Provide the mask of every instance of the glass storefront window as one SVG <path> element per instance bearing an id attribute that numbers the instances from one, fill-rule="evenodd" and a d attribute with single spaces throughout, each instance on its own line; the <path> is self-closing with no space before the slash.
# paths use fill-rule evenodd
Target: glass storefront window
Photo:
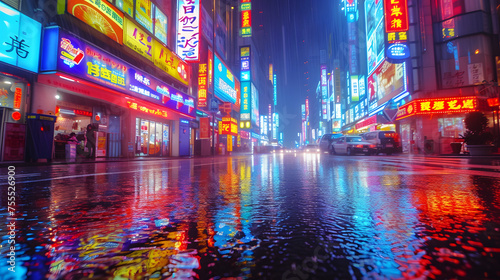
<path id="1" fill-rule="evenodd" d="M 170 156 L 169 145 L 169 125 L 164 123 L 151 121 L 147 120 L 143 120 L 139 118 L 136 118 L 136 136 L 137 140 L 136 145 L 140 142 L 140 156 Z"/>
<path id="2" fill-rule="evenodd" d="M 155 137 L 155 146 L 154 144 L 155 154 L 153 155 L 160 156 L 161 156 L 161 152 L 162 134 L 162 124 L 157 122 L 156 124 Z"/>
<path id="3" fill-rule="evenodd" d="M 438 0 L 438 8 L 439 12 L 437 16 L 440 21 L 452 18 L 453 17 L 459 15 L 476 11 L 484 11 L 488 12 L 488 6 L 489 8 L 488 0 Z"/>
<path id="4" fill-rule="evenodd" d="M 437 57 L 439 65 L 441 80 L 441 89 L 452 88 L 467 86 L 481 83 L 485 80 L 490 81 L 493 79 L 493 60 L 491 49 L 491 39 L 484 35 L 477 35 L 472 37 L 460 38 L 438 45 L 437 46 Z"/>
<path id="5" fill-rule="evenodd" d="M 145 120 L 141 120 L 141 151 L 140 155 L 143 156 L 144 156 L 148 155 L 149 149 L 148 150 L 149 138 L 149 121 Z"/>
<path id="6" fill-rule="evenodd" d="M 438 119 L 439 129 L 439 131 L 441 135 L 441 137 L 446 137 L 459 138 L 461 134 L 462 135 L 463 135 L 465 131 L 464 124 L 464 119 L 463 117 L 459 117 L 457 118 L 442 118 Z"/>
<path id="7" fill-rule="evenodd" d="M 156 149 L 155 151 L 156 130 L 155 122 L 151 121 L 150 124 L 150 128 L 149 145 L 149 155 L 156 155 L 157 153 Z"/>
<path id="8" fill-rule="evenodd" d="M 169 156 L 169 125 L 165 124 L 163 124 L 163 133 L 162 150 L 162 156 Z"/>

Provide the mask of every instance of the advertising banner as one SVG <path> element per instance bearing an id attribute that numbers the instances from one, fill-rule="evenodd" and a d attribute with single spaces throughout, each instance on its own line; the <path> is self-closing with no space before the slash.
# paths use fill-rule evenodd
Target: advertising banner
<path id="1" fill-rule="evenodd" d="M 240 33 L 242 37 L 251 37 L 251 25 L 252 20 L 251 13 L 251 1 L 249 0 L 243 0 L 245 1 L 241 1 L 240 8 L 241 14 L 241 18 L 240 25 L 241 23 L 240 29 Z"/>
<path id="2" fill-rule="evenodd" d="M 212 17 L 206 10 L 202 4 L 201 8 L 202 12 L 202 19 L 201 17 L 202 23 L 201 28 L 203 37 L 210 43 L 208 44 L 213 46 L 213 21 Z"/>
<path id="3" fill-rule="evenodd" d="M 106 1 L 96 0 L 67 0 L 67 11 L 71 14 L 112 39 L 118 43 L 122 44 L 124 16 L 122 12 L 111 4 Z"/>
<path id="4" fill-rule="evenodd" d="M 154 34 L 158 40 L 164 44 L 168 45 L 168 17 L 157 7 L 155 7 L 154 22 Z"/>
<path id="5" fill-rule="evenodd" d="M 207 82 L 208 84 L 207 77 L 208 69 L 207 64 L 199 64 L 198 83 L 198 107 L 207 107 Z"/>
<path id="6" fill-rule="evenodd" d="M 191 62 L 199 62 L 200 27 L 200 0 L 179 0 L 177 9 L 178 13 L 178 22 L 177 37 L 176 52 L 183 60 Z"/>
<path id="7" fill-rule="evenodd" d="M 367 42 L 367 58 L 368 74 L 372 73 L 380 62 L 384 59 L 384 51 L 385 39 L 384 26 L 383 22 L 384 18 L 383 1 L 379 0 L 366 0 L 365 3 L 365 10 Z"/>
<path id="8" fill-rule="evenodd" d="M 136 0 L 136 7 L 135 11 L 136 15 L 136 20 L 150 32 L 153 33 L 153 25 L 152 14 L 153 10 L 152 8 L 152 4 L 150 0 Z"/>
<path id="9" fill-rule="evenodd" d="M 394 32 L 399 32 L 408 31 L 409 27 L 408 12 L 408 5 L 407 0 L 384 0 L 385 13 L 385 27 L 387 33 Z"/>
<path id="10" fill-rule="evenodd" d="M 210 121 L 208 117 L 204 117 L 206 118 L 201 118 L 199 119 L 200 127 L 200 133 L 199 135 L 200 139 L 209 139 L 210 137 Z"/>
<path id="11" fill-rule="evenodd" d="M 127 18 L 124 18 L 124 34 L 123 38 L 124 44 L 128 47 L 132 49 L 146 58 L 151 61 L 153 61 L 153 38 L 145 31 L 143 29 Z"/>
<path id="12" fill-rule="evenodd" d="M 194 99 L 188 95 L 179 91 L 156 78 L 147 74 L 137 70 L 127 63 L 110 55 L 103 51 L 61 30 L 57 62 L 57 70 L 64 72 L 69 74 L 113 89 L 118 90 L 130 95 L 165 107 L 192 117 L 195 117 L 194 106 L 195 108 Z"/>
<path id="13" fill-rule="evenodd" d="M 153 39 L 153 61 L 155 65 L 165 72 L 179 81 L 186 85 L 189 83 L 190 71 L 189 65 L 161 43 Z"/>
<path id="14" fill-rule="evenodd" d="M 252 111 L 251 117 L 251 121 L 253 126 L 258 127 L 259 125 L 258 121 L 259 119 L 259 94 L 256 88 L 252 82 L 251 84 L 251 96 L 252 94 L 251 101 L 251 113 Z"/>
<path id="15" fill-rule="evenodd" d="M 251 100 L 251 87 L 250 82 L 241 82 L 241 90 L 242 96 L 241 100 L 240 120 L 243 121 L 250 121 L 251 117 L 250 118 L 251 110 L 250 112 Z"/>
<path id="16" fill-rule="evenodd" d="M 26 124 L 11 123 L 7 122 L 5 124 L 4 140 L 4 144 L 3 151 L 4 151 L 3 158 L 4 161 L 19 161 L 24 160 L 25 147 L 26 131 Z"/>
<path id="17" fill-rule="evenodd" d="M 398 64 L 394 64 L 384 61 L 368 78 L 368 96 L 370 105 L 372 105 L 376 102 L 379 106 L 401 93 L 407 91 L 405 63 Z"/>
<path id="18" fill-rule="evenodd" d="M 400 107 L 397 111 L 396 120 L 398 120 L 415 115 L 431 114 L 440 113 L 465 113 L 477 111 L 477 107 L 478 99 L 476 96 L 470 96 L 468 97 L 458 97 L 440 98 L 420 99 L 414 100 Z"/>
<path id="19" fill-rule="evenodd" d="M 358 102 L 359 100 L 359 89 L 358 76 L 356 75 L 352 75 L 350 81 L 351 79 L 351 101 L 354 102 Z"/>
<path id="20" fill-rule="evenodd" d="M 222 121 L 219 122 L 219 134 L 224 135 L 228 135 L 237 136 L 238 134 L 238 128 L 236 119 L 229 117 L 224 117 L 223 116 Z"/>
<path id="21" fill-rule="evenodd" d="M 215 53 L 214 60 L 214 90 L 216 97 L 220 98 L 222 101 L 234 103 L 236 102 L 236 97 L 237 93 L 235 87 L 235 81 L 234 77 L 232 73 L 221 59 Z"/>
<path id="22" fill-rule="evenodd" d="M 24 88 L 24 84 L 7 84 L 3 83 L 1 84 L 0 85 L 0 107 L 2 107 L 18 109 L 21 107 L 22 101 L 22 97 Z"/>
<path id="23" fill-rule="evenodd" d="M 0 1 L 0 29 L 2 32 L 2 39 L 0 39 L 0 61 L 5 63 L 25 69 L 32 72 L 38 73 L 40 52 L 41 30 L 41 24 L 38 22 L 24 15 L 4 4 Z"/>
<path id="24" fill-rule="evenodd" d="M 243 46 L 245 47 L 240 47 L 240 63 L 241 81 L 251 81 L 251 77 L 250 54 L 250 46 Z"/>

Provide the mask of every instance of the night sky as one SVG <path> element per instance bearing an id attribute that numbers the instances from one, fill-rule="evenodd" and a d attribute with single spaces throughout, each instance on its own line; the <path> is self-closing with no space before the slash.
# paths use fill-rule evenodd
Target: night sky
<path id="1" fill-rule="evenodd" d="M 301 130 L 301 104 L 304 104 L 307 96 L 314 99 L 316 92 L 316 88 L 320 80 L 320 49 L 326 50 L 329 68 L 333 67 L 333 59 L 339 54 L 336 50 L 344 38 L 345 26 L 345 17 L 341 9 L 341 0 L 306 0 L 302 1 L 292 0 L 272 0 L 270 1 L 256 1 L 252 3 L 254 9 L 260 14 L 253 23 L 260 28 L 262 35 L 254 39 L 260 48 L 266 51 L 270 51 L 269 56 L 277 75 L 278 83 L 278 105 L 276 109 L 280 116 L 280 128 L 284 134 L 284 145 L 291 148 L 299 139 L 297 135 Z M 310 112 L 310 114 L 318 114 L 318 112 Z"/>

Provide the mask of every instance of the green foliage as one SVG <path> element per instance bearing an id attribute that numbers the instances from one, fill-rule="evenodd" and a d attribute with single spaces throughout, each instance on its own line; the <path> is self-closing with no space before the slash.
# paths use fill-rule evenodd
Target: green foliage
<path id="1" fill-rule="evenodd" d="M 465 143 L 469 145 L 490 145 L 493 139 L 493 135 L 488 131 L 488 120 L 484 113 L 480 112 L 473 112 L 466 115 L 465 122 L 466 131 L 462 137 Z"/>

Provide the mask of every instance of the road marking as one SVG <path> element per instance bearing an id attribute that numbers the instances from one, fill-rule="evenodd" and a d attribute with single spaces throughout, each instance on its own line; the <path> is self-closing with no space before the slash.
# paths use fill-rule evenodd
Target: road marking
<path id="1" fill-rule="evenodd" d="M 132 170 L 112 172 L 100 173 L 85 174 L 77 175 L 64 176 L 51 178 L 47 178 L 35 180 L 25 181 L 17 181 L 18 184 L 32 183 L 39 182 L 59 180 L 87 177 L 97 176 L 110 175 L 129 173 L 145 172 L 152 171 L 165 170 L 181 168 L 181 166 L 172 166 L 170 167 L 158 168 L 142 170 L 141 169 L 137 170 Z M 218 162 L 212 162 L 203 164 L 199 164 L 193 165 L 193 167 L 200 166 L 219 164 L 223 163 L 227 163 L 227 161 L 220 161 Z M 5 185 L 5 183 L 1 184 L 0 185 Z"/>
<path id="2" fill-rule="evenodd" d="M 27 174 L 16 173 L 15 176 L 17 178 L 33 177 L 37 177 L 41 176 L 41 173 L 25 173 Z M 9 176 L 7 175 L 2 175 L 4 176 L 0 176 L 0 180 L 4 180 L 8 179 Z"/>

